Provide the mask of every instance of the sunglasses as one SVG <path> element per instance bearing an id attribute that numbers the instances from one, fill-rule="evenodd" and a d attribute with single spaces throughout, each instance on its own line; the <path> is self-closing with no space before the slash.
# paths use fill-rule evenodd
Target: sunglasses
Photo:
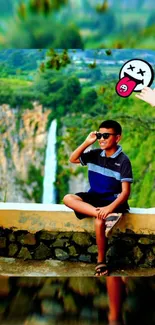
<path id="1" fill-rule="evenodd" d="M 103 136 L 104 139 L 108 139 L 110 136 L 111 135 L 116 135 L 116 133 L 103 133 L 97 132 L 96 135 L 97 139 L 101 139 Z"/>

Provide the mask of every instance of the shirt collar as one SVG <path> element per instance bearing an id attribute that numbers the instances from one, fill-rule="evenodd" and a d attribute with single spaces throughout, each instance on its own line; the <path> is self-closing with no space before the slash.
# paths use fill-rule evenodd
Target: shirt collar
<path id="1" fill-rule="evenodd" d="M 122 152 L 122 148 L 119 144 L 117 147 L 117 151 L 112 155 L 109 157 L 107 158 L 115 158 Z M 103 157 L 106 157 L 105 150 L 103 150 L 100 155 Z"/>

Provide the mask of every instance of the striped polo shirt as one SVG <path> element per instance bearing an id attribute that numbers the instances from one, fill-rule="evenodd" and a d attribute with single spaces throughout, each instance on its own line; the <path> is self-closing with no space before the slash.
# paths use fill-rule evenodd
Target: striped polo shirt
<path id="1" fill-rule="evenodd" d="M 100 149 L 96 149 L 85 152 L 81 154 L 80 161 L 82 165 L 88 165 L 88 176 L 89 180 L 90 188 L 88 192 L 93 192 L 103 194 L 104 198 L 105 197 L 113 200 L 121 193 L 122 189 L 121 183 L 124 181 L 133 183 L 132 169 L 130 161 L 128 157 L 122 152 L 122 147 L 117 145 L 117 150 L 114 154 L 109 157 L 106 157 L 105 150 Z"/>

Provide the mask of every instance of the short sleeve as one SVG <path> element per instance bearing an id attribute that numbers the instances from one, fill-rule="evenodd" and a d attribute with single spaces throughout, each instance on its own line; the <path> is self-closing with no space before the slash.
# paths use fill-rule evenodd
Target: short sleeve
<path id="1" fill-rule="evenodd" d="M 82 153 L 79 159 L 80 159 L 80 163 L 84 166 L 85 165 L 87 165 L 87 163 L 92 162 L 93 156 L 93 150 L 92 150 Z"/>
<path id="2" fill-rule="evenodd" d="M 121 182 L 125 182 L 124 181 L 132 183 L 133 181 L 133 176 L 131 163 L 129 159 L 127 157 L 123 162 L 121 168 Z"/>

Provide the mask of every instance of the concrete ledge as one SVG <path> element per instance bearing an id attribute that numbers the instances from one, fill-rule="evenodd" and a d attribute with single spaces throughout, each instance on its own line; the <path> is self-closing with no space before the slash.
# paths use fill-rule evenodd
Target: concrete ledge
<path id="1" fill-rule="evenodd" d="M 42 261 L 25 261 L 18 259 L 12 258 L 8 258 L 0 257 L 0 274 L 1 276 L 34 277 L 89 277 L 93 277 L 96 264 L 94 263 L 89 264 L 82 262 L 76 262 L 54 260 L 50 259 Z M 155 276 L 155 268 L 148 268 L 150 269 L 142 268 L 129 268 L 125 270 L 119 269 L 114 271 L 110 273 L 110 276 L 120 276 L 137 277 L 141 276 L 146 277 Z"/>
<path id="2" fill-rule="evenodd" d="M 97 251 L 96 238 L 94 228 L 94 218 L 88 218 L 81 220 L 77 219 L 73 211 L 63 205 L 59 205 L 51 204 L 47 205 L 43 204 L 32 204 L 0 203 L 0 257 L 18 258 L 22 260 L 31 260 L 32 264 L 36 260 L 46 260 L 48 259 L 83 263 L 95 263 L 97 258 Z M 112 234 L 108 240 L 107 244 L 106 259 L 107 264 L 113 269 L 140 267 L 145 268 L 155 267 L 155 208 L 143 209 L 132 208 L 113 229 Z"/>
<path id="3" fill-rule="evenodd" d="M 86 231 L 91 233 L 94 232 L 94 222 L 93 218 L 87 218 L 82 220 L 78 220 L 72 210 L 63 205 L 57 204 L 42 204 L 4 203 L 0 203 L 0 227 L 15 230 L 27 230 L 28 232 L 35 233 L 41 230 L 44 230 L 52 232 L 66 232 L 70 231 L 79 232 L 84 232 Z M 130 230 L 137 234 L 155 234 L 155 208 L 141 209 L 143 208 L 131 208 L 130 213 L 124 214 L 124 216 L 117 226 L 119 226 L 120 231 L 124 233 L 128 230 Z M 115 231 L 114 227 L 113 234 Z"/>

